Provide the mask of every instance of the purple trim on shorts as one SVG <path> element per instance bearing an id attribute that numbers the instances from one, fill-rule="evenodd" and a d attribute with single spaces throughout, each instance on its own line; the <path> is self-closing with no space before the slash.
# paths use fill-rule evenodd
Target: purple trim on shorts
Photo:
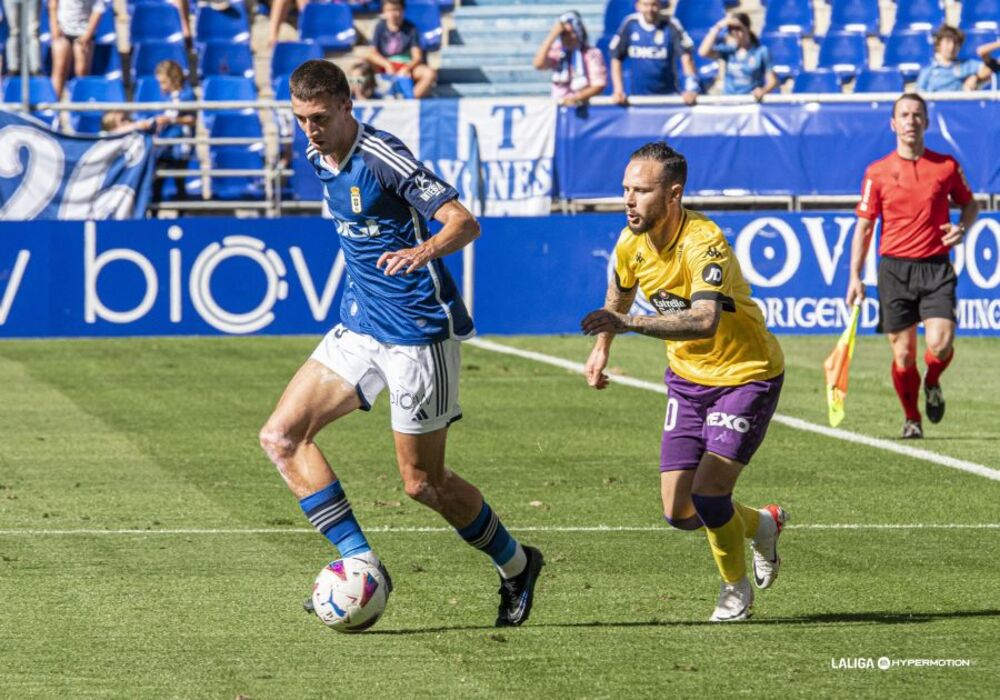
<path id="1" fill-rule="evenodd" d="M 668 391 L 667 412 L 661 445 L 660 472 L 696 469 L 706 451 L 744 464 L 748 463 L 762 442 L 777 405 L 783 381 L 783 374 L 768 380 L 754 381 L 735 386 L 708 386 L 689 381 L 667 369 L 664 378 Z"/>

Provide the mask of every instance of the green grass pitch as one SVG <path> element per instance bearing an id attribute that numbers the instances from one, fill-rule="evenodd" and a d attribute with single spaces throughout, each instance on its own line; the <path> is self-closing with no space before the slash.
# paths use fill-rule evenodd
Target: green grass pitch
<path id="1" fill-rule="evenodd" d="M 462 401 L 466 417 L 451 430 L 449 464 L 478 485 L 517 536 L 542 548 L 547 560 L 530 623 L 520 629 L 494 630 L 496 576 L 487 559 L 447 531 L 415 532 L 445 523 L 405 497 L 395 470 L 385 397 L 371 414 L 351 415 L 319 436 L 370 539 L 393 574 L 397 586 L 384 617 L 369 634 L 338 636 L 299 609 L 316 573 L 335 553 L 319 535 L 310 533 L 294 499 L 258 448 L 256 434 L 286 382 L 315 344 L 314 338 L 3 341 L 0 353 L 0 698 L 222 698 L 425 697 L 429 698 L 722 697 L 995 697 L 1000 670 L 1000 482 L 933 463 L 776 424 L 737 488 L 737 498 L 755 505 L 778 500 L 793 516 L 782 542 L 784 566 L 775 587 L 758 595 L 754 621 L 740 625 L 708 625 L 719 584 L 703 533 L 676 533 L 661 522 L 657 468 L 663 396 L 618 384 L 599 394 L 569 371 L 467 345 L 463 353 Z M 917 448 L 999 469 L 997 341 L 964 337 L 944 381 L 948 415 Z M 844 430 L 895 440 L 902 421 L 889 378 L 886 340 L 865 336 L 857 344 Z M 835 337 L 782 338 L 789 366 L 779 413 L 819 424 L 826 420 L 820 365 Z M 611 365 L 630 376 L 659 382 L 665 362 L 660 342 L 627 336 L 616 341 Z M 590 343 L 582 337 L 518 337 L 497 341 L 583 363 Z M 833 668 L 841 662 L 881 658 L 961 660 L 961 667 Z M 601 525 L 634 529 L 599 532 L 580 530 Z"/>

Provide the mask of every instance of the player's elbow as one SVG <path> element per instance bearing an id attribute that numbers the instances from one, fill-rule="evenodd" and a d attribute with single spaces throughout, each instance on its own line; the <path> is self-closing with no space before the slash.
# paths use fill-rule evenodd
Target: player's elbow
<path id="1" fill-rule="evenodd" d="M 474 241 L 480 237 L 481 233 L 481 227 L 478 221 L 468 212 L 463 212 L 463 218 L 459 221 L 464 236 L 468 242 Z"/>
<path id="2" fill-rule="evenodd" d="M 716 311 L 710 313 L 706 313 L 699 317 L 699 321 L 695 327 L 696 339 L 705 339 L 713 337 L 716 333 L 720 322 L 721 314 Z"/>

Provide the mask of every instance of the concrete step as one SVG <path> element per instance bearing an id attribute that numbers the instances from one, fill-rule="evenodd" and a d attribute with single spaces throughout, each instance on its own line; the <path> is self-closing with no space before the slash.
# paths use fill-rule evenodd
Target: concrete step
<path id="1" fill-rule="evenodd" d="M 551 80 L 552 72 L 536 70 L 529 64 L 519 64 L 515 65 L 492 65 L 445 68 L 440 69 L 438 77 L 439 83 L 474 83 L 478 82 L 501 83 L 529 83 L 542 82 L 548 85 Z"/>
<path id="2" fill-rule="evenodd" d="M 457 23 L 465 19 L 479 19 L 525 17 L 546 17 L 553 21 L 561 14 L 569 10 L 575 9 L 583 16 L 603 16 L 604 10 L 604 3 L 587 2 L 583 3 L 571 2 L 554 2 L 548 0 L 540 3 L 530 2 L 499 5 L 474 6 L 466 5 L 456 8 L 452 16 Z"/>
<path id="3" fill-rule="evenodd" d="M 573 0 L 546 0 L 542 3 L 535 2 L 535 0 L 463 0 L 461 8 L 456 8 L 456 12 L 462 10 L 474 8 L 495 8 L 497 7 L 508 8 L 514 7 L 520 9 L 526 5 L 558 5 L 564 8 L 575 9 L 577 7 L 596 3 L 590 2 L 580 2 Z"/>
<path id="4" fill-rule="evenodd" d="M 545 82 L 531 83 L 508 83 L 504 84 L 484 83 L 459 83 L 438 85 L 433 94 L 444 97 L 484 97 L 507 96 L 549 96 L 551 87 Z"/>

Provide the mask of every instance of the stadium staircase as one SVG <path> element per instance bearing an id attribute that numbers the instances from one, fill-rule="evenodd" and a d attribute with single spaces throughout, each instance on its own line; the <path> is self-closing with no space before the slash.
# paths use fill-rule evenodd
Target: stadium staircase
<path id="1" fill-rule="evenodd" d="M 442 96 L 478 97 L 541 95 L 549 95 L 551 72 L 533 69 L 532 57 L 560 14 L 573 9 L 579 11 L 592 43 L 596 43 L 603 30 L 604 1 L 571 0 L 466 0 L 453 11 L 454 26 L 441 52 L 439 82 L 435 94 Z"/>

